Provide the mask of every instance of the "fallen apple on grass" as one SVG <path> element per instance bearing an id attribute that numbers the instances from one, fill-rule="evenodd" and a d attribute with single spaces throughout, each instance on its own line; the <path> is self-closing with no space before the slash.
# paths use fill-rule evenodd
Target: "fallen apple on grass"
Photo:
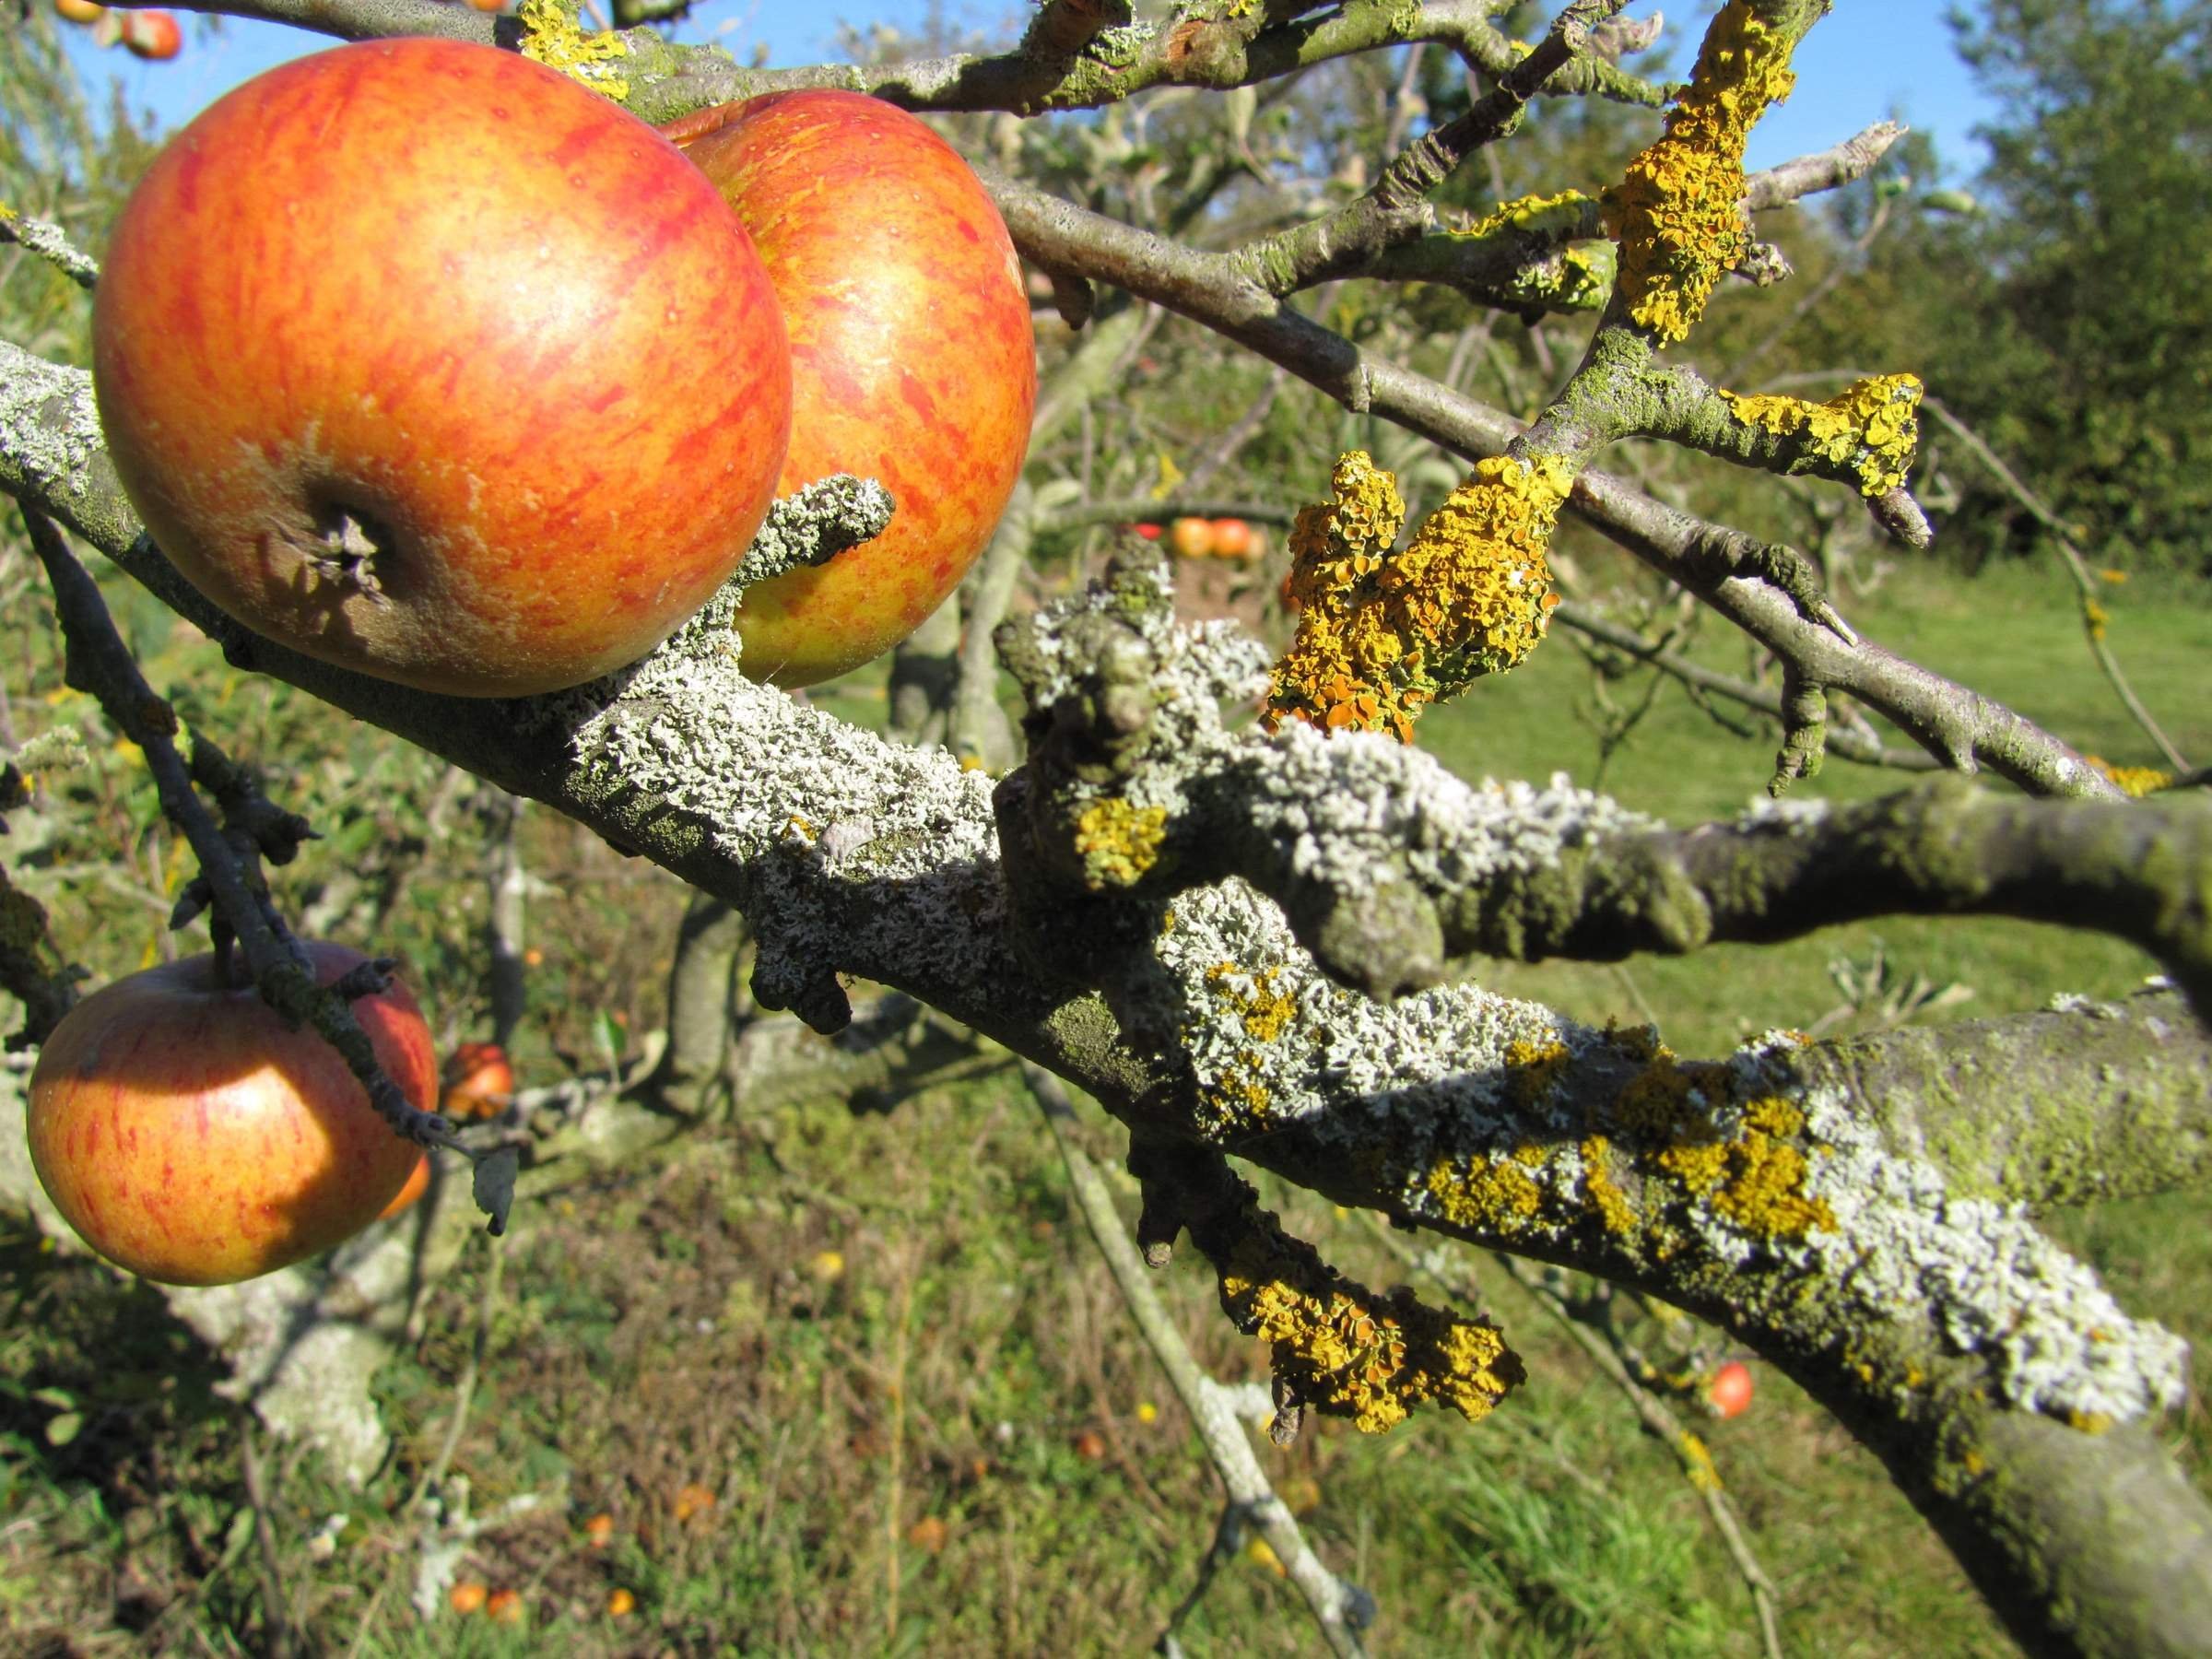
<path id="1" fill-rule="evenodd" d="M 1749 1408 L 1755 1391 L 1754 1378 L 1747 1366 L 1738 1360 L 1730 1360 L 1719 1366 L 1708 1385 L 1707 1399 L 1713 1413 L 1722 1419 L 1733 1418 Z"/>
<path id="2" fill-rule="evenodd" d="M 1031 315 L 1019 265 L 996 208 L 966 162 L 922 121 L 882 100 L 853 92 L 825 89 L 771 94 L 688 116 L 663 129 L 721 190 L 750 232 L 784 312 L 794 375 L 792 439 L 777 493 L 841 472 L 876 479 L 890 492 L 896 511 L 887 532 L 817 568 L 794 571 L 747 590 L 737 621 L 745 673 L 788 687 L 806 686 L 866 663 L 906 638 L 951 592 L 995 529 L 1025 459 L 1036 389 Z"/>
<path id="3" fill-rule="evenodd" d="M 571 686 L 641 657 L 709 598 L 744 553 L 768 510 L 789 436 L 791 368 L 781 311 L 745 229 L 711 183 L 647 124 L 519 53 L 453 41 L 404 38 L 363 42 L 286 63 L 237 88 L 188 124 L 156 159 L 117 222 L 93 309 L 93 361 L 100 419 L 123 486 L 164 552 L 211 600 L 250 628 L 309 655 L 429 691 L 518 696 Z"/>
<path id="4" fill-rule="evenodd" d="M 420 1163 L 421 1149 L 394 1134 L 336 1051 L 314 1030 L 289 1027 L 253 987 L 225 981 L 209 954 L 126 975 L 88 996 L 60 1021 L 42 1047 L 29 1084 L 27 1126 L 31 1161 L 42 1185 L 66 1221 L 93 1250 L 126 1270 L 169 1285 L 215 1285 L 252 1278 L 330 1249 L 367 1226 L 396 1198 Z M 434 1108 L 437 1075 L 429 1030 L 411 994 L 398 982 L 351 1005 L 386 1075 L 419 1110 Z M 305 945 L 320 983 L 330 984 L 366 959 L 333 942 Z"/>

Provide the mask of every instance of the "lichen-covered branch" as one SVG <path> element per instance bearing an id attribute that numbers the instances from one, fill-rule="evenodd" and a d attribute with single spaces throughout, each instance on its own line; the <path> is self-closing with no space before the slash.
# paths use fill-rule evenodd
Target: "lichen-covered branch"
<path id="1" fill-rule="evenodd" d="M 743 69 L 720 47 L 675 45 L 645 26 L 618 30 L 620 85 L 602 88 L 648 122 L 664 123 L 724 102 L 778 90 L 832 86 L 869 93 L 911 109 L 952 112 L 1006 111 L 1024 114 L 1101 107 L 1156 87 L 1193 86 L 1221 89 L 1271 80 L 1347 55 L 1411 43 L 1442 43 L 1492 76 L 1510 73 L 1522 53 L 1490 20 L 1499 7 L 1488 0 L 1344 0 L 1315 14 L 1282 17 L 1279 8 L 1221 6 L 1218 17 L 1189 8 L 1164 22 L 1131 20 L 1126 6 L 1095 8 L 1122 12 L 1121 19 L 1095 29 L 1041 17 L 1016 50 L 1001 54 L 958 53 L 868 65 L 830 65 L 775 70 Z M 516 46 L 524 27 L 516 20 L 424 0 L 185 0 L 187 8 L 280 22 L 347 40 L 423 34 Z M 1594 53 L 1549 80 L 1544 92 L 1657 105 L 1665 92 Z"/>
<path id="2" fill-rule="evenodd" d="M 2178 1344 L 2117 1307 L 2089 1275 L 1927 1143 L 1891 1137 L 1848 1080 L 1797 1074 L 1806 1048 L 1780 1037 L 1712 1065 L 1677 1060 L 1644 1033 L 1602 1033 L 1463 982 L 1379 1003 L 1326 977 L 1268 897 L 1235 879 L 1151 897 L 1113 879 L 1172 853 L 1171 825 L 1216 821 L 1264 778 L 1239 755 L 1279 758 L 1285 784 L 1243 811 L 1291 852 L 1290 875 L 1343 896 L 1309 933 L 1340 965 L 1378 938 L 1403 970 L 1423 917 L 1418 882 L 1458 881 L 1468 849 L 1530 880 L 1579 847 L 1653 828 L 1601 798 L 1561 788 L 1472 791 L 1390 741 L 1227 733 L 1218 700 L 1256 690 L 1265 659 L 1223 628 L 1169 633 L 1162 594 L 1074 606 L 1015 665 L 1031 683 L 1040 757 L 994 788 L 950 756 L 901 749 L 744 679 L 724 634 L 696 628 L 614 680 L 523 703 L 445 699 L 353 676 L 246 633 L 199 597 L 145 539 L 106 467 L 83 378 L 0 347 L 0 488 L 69 523 L 247 665 L 279 677 L 580 821 L 740 908 L 759 934 L 758 994 L 829 1029 L 849 1017 L 841 975 L 900 987 L 1085 1088 L 1151 1145 L 1238 1154 L 1344 1203 L 1642 1287 L 1716 1321 L 1800 1380 L 1884 1456 L 2024 1639 L 2114 1653 L 2156 1651 L 2161 1631 L 2212 1629 L 2212 1521 L 2148 1430 L 2182 1379 Z M 2112 1058 L 2139 1108 L 2204 1119 L 2206 1073 Z M 2024 1067 L 1957 1082 L 1963 1111 L 1987 1093 L 2042 1087 Z M 2202 901 L 2176 885 L 2173 916 Z M 2033 1039 L 2064 1045 L 2065 1023 Z"/>
<path id="3" fill-rule="evenodd" d="M 1798 555 L 1663 504 L 1618 477 L 1590 466 L 1577 474 L 1566 506 L 1657 571 L 1678 582 L 1783 659 L 1799 665 L 1812 681 L 1853 697 L 1893 723 L 1948 768 L 1970 772 L 1984 767 L 2033 794 L 2112 796 L 2119 793 L 2069 746 L 2002 705 L 1839 629 L 1809 582 L 1809 569 Z M 1252 281 L 1240 280 L 1222 256 L 1196 253 L 1016 182 L 985 178 L 1018 248 L 1027 256 L 1112 284 L 1197 321 L 1298 375 L 1351 410 L 1384 418 L 1471 461 L 1503 452 L 1523 430 L 1512 418 L 1397 364 L 1369 357 L 1348 339 L 1309 320 Z"/>

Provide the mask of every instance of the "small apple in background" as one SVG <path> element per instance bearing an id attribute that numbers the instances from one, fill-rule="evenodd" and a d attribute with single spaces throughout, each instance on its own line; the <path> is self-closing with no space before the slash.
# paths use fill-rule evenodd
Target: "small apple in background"
<path id="1" fill-rule="evenodd" d="M 720 189 L 749 229 L 784 310 L 794 373 L 792 441 L 778 493 L 841 471 L 878 480 L 892 495 L 896 512 L 886 533 L 818 568 L 794 571 L 747 590 L 737 620 L 746 674 L 786 687 L 804 687 L 849 670 L 893 647 L 938 607 L 990 538 L 1022 469 L 1036 391 L 1032 321 L 1021 271 L 995 206 L 961 157 L 916 117 L 865 94 L 825 89 L 771 94 L 692 115 L 663 128 Z"/>
<path id="2" fill-rule="evenodd" d="M 290 1028 L 253 988 L 223 982 L 210 954 L 129 974 L 85 998 L 59 1023 L 43 1046 L 31 1077 L 26 1125 L 33 1166 L 51 1199 L 87 1244 L 120 1267 L 176 1286 L 224 1284 L 256 1277 L 332 1248 L 378 1218 L 419 1164 L 421 1149 L 394 1134 L 337 1053 L 313 1030 Z M 432 1109 L 437 1073 L 428 1028 L 411 994 L 399 983 L 351 1005 L 387 1076 L 418 1109 Z M 305 946 L 321 983 L 329 984 L 366 959 L 346 947 L 319 941 Z"/>
<path id="3" fill-rule="evenodd" d="M 53 10 L 64 20 L 82 25 L 94 24 L 100 19 L 106 8 L 93 0 L 53 0 Z"/>
<path id="4" fill-rule="evenodd" d="M 421 1198 L 428 1188 L 430 1172 L 429 1154 L 424 1150 L 402 1187 L 377 1217 L 378 1221 L 389 1219 L 402 1213 Z"/>
<path id="5" fill-rule="evenodd" d="M 1243 560 L 1253 556 L 1256 547 L 1256 539 L 1253 528 L 1244 520 L 1231 517 L 1213 520 L 1210 524 L 1212 552 L 1215 557 L 1236 560 Z"/>
<path id="6" fill-rule="evenodd" d="M 444 1071 L 444 1092 L 441 1109 L 444 1115 L 458 1121 L 496 1117 L 508 1109 L 514 1088 L 514 1077 L 509 1058 L 500 1043 L 471 1041 L 458 1045 L 449 1057 Z"/>
<path id="7" fill-rule="evenodd" d="M 651 128 L 571 80 L 511 51 L 419 37 L 362 42 L 287 63 L 242 85 L 199 115 L 156 159 L 118 220 L 93 304 L 95 391 L 111 453 L 128 496 L 179 571 L 241 623 L 309 655 L 429 691 L 509 697 L 567 688 L 638 659 L 700 606 L 734 569 L 766 513 L 788 440 L 790 365 L 781 312 L 745 229 L 709 182 Z"/>
<path id="8" fill-rule="evenodd" d="M 173 14 L 165 10 L 123 10 L 116 13 L 123 20 L 122 42 L 132 54 L 142 59 L 162 61 L 174 59 L 182 51 L 182 40 L 181 28 Z"/>
<path id="9" fill-rule="evenodd" d="M 1155 523 L 1138 523 L 1132 527 L 1136 535 L 1147 541 L 1157 542 L 1160 539 L 1163 533 L 1161 525 Z"/>
<path id="10" fill-rule="evenodd" d="M 1731 1360 L 1717 1368 L 1709 1384 L 1707 1394 L 1709 1403 L 1715 1415 L 1724 1419 L 1739 1416 L 1749 1407 L 1754 1394 L 1754 1381 L 1748 1367 L 1740 1361 Z"/>
<path id="11" fill-rule="evenodd" d="M 1187 559 L 1201 559 L 1210 556 L 1216 550 L 1211 522 L 1200 518 L 1185 517 L 1173 520 L 1169 532 L 1170 544 L 1176 556 Z"/>

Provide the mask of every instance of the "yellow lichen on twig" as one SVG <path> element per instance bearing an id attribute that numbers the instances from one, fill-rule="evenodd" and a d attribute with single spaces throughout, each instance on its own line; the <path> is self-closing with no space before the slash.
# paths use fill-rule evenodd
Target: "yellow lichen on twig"
<path id="1" fill-rule="evenodd" d="M 1464 688 L 1473 678 L 1517 665 L 1543 636 L 1556 605 L 1545 550 L 1573 477 L 1566 464 L 1553 457 L 1486 459 L 1425 523 L 1402 552 L 1390 551 L 1405 511 L 1394 480 L 1363 452 L 1352 452 L 1334 469 L 1332 500 L 1301 511 L 1292 532 L 1289 595 L 1300 612 L 1298 633 L 1274 672 L 1270 715 L 1300 718 L 1325 729 L 1387 730 L 1408 743 L 1420 708 Z"/>
<path id="2" fill-rule="evenodd" d="M 1350 1418 L 1363 1432 L 1386 1432 L 1419 1404 L 1435 1400 L 1477 1420 L 1525 1377 L 1520 1360 L 1506 1347 L 1496 1325 L 1462 1319 L 1423 1304 L 1406 1288 L 1381 1297 L 1331 1270 L 1309 1246 L 1278 1231 L 1271 1216 L 1256 1213 L 1228 1263 L 1219 1265 L 1221 1303 L 1241 1328 L 1267 1339 L 1280 1394 L 1329 1415 Z"/>
<path id="3" fill-rule="evenodd" d="M 612 61 L 629 55 L 630 47 L 619 32 L 585 33 L 573 8 L 558 0 L 522 0 L 517 15 L 523 28 L 521 53 L 570 77 L 591 89 L 617 101 L 626 99 L 629 90 L 628 80 L 614 70 Z"/>
<path id="4" fill-rule="evenodd" d="M 1719 395 L 1737 418 L 1781 437 L 1801 436 L 1811 452 L 1832 465 L 1853 470 L 1863 494 L 1874 499 L 1901 486 L 1912 464 L 1918 435 L 1916 413 L 1924 387 L 1913 374 L 1903 373 L 1860 380 L 1826 403 L 1814 404 L 1784 395 L 1747 395 L 1724 391 Z"/>
<path id="5" fill-rule="evenodd" d="M 1165 839 L 1166 809 L 1159 806 L 1140 807 L 1121 797 L 1106 797 L 1087 807 L 1077 818 L 1074 847 L 1083 861 L 1086 885 L 1094 891 L 1112 887 L 1131 887 L 1154 866 Z"/>
<path id="6" fill-rule="evenodd" d="M 1696 324 L 1718 279 L 1742 261 L 1751 243 L 1745 210 L 1744 155 L 1749 131 L 1769 104 L 1786 97 L 1794 80 L 1788 63 L 1794 41 L 1766 25 L 1747 0 L 1731 0 L 1710 26 L 1690 83 L 1669 115 L 1664 135 L 1630 163 L 1622 182 L 1604 194 L 1605 224 L 1621 248 L 1617 286 L 1632 320 L 1665 344 L 1682 340 Z"/>

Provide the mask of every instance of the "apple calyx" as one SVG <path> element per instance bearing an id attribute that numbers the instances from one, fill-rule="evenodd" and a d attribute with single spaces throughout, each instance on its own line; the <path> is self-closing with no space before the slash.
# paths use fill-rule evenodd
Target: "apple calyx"
<path id="1" fill-rule="evenodd" d="M 396 539 L 382 523 L 368 514 L 345 506 L 333 505 L 318 511 L 314 528 L 319 543 L 304 551 L 304 558 L 319 578 L 382 605 L 391 603 L 378 573 L 378 563 L 389 557 Z"/>

